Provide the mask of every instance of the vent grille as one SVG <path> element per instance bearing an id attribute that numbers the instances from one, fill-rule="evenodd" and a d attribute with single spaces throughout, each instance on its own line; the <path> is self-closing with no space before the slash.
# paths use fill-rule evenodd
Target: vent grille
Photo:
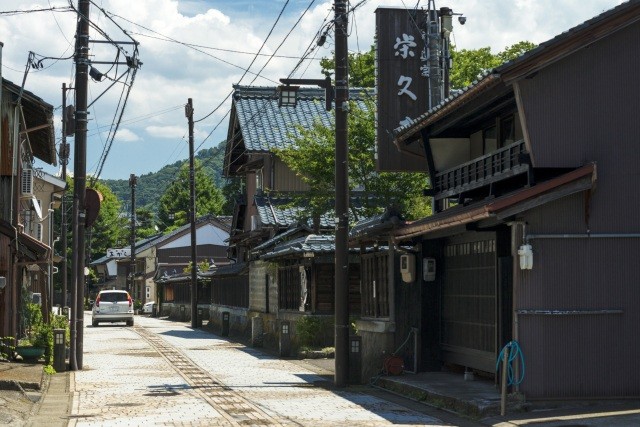
<path id="1" fill-rule="evenodd" d="M 22 172 L 21 191 L 23 195 L 33 195 L 33 170 L 29 169 L 24 169 Z"/>

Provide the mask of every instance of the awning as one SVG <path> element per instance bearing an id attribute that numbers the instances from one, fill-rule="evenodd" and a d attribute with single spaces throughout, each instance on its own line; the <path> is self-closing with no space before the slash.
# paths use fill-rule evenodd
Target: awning
<path id="1" fill-rule="evenodd" d="M 460 225 L 464 225 L 489 218 L 494 218 L 501 220 L 536 207 L 582 191 L 588 190 L 592 188 L 597 178 L 596 163 L 590 163 L 573 171 L 530 187 L 494 199 L 465 206 L 455 207 L 433 215 L 407 224 L 398 228 L 394 234 L 395 239 L 403 240 Z"/>
<path id="2" fill-rule="evenodd" d="M 28 234 L 21 232 L 16 233 L 16 229 L 8 222 L 0 219 L 0 233 L 8 237 L 13 241 L 17 238 L 17 248 L 19 260 L 21 262 L 31 262 L 35 263 L 48 262 L 50 256 L 51 248 Z"/>

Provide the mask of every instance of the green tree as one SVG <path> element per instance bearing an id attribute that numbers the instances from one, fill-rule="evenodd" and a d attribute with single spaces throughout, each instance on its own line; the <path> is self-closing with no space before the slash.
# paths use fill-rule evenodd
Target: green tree
<path id="1" fill-rule="evenodd" d="M 352 87 L 375 87 L 375 46 L 372 46 L 368 52 L 358 53 L 349 53 L 348 57 L 349 77 L 349 85 Z M 327 75 L 333 73 L 335 69 L 335 62 L 333 57 L 321 59 L 320 64 L 323 74 Z"/>
<path id="2" fill-rule="evenodd" d="M 93 225 L 85 231 L 85 247 L 87 259 L 94 260 L 106 255 L 106 250 L 111 247 L 122 247 L 128 245 L 129 219 L 127 215 L 122 215 L 121 203 L 109 187 L 100 181 L 91 187 L 101 193 L 102 197 L 99 214 Z M 66 194 L 67 248 L 60 248 L 61 241 L 56 244 L 56 253 L 66 253 L 68 287 L 72 277 L 72 251 L 73 245 L 72 208 L 74 189 L 72 177 L 67 177 L 68 188 Z M 55 289 L 62 289 L 62 274 L 57 274 L 53 276 Z M 54 222 L 60 225 L 62 210 L 55 210 Z"/>
<path id="3" fill-rule="evenodd" d="M 223 206 L 222 213 L 229 216 L 233 215 L 233 211 L 235 206 L 236 197 L 240 194 L 242 194 L 243 188 L 243 179 L 236 177 L 232 177 L 227 179 L 227 181 L 222 189 L 223 194 L 225 201 Z"/>
<path id="4" fill-rule="evenodd" d="M 506 62 L 515 59 L 528 51 L 533 49 L 537 47 L 537 45 L 531 42 L 527 41 L 521 41 L 513 45 L 507 47 L 502 51 L 497 54 L 497 56 L 501 62 Z"/>
<path id="5" fill-rule="evenodd" d="M 188 216 L 190 201 L 189 180 L 189 164 L 184 164 L 180 169 L 176 178 L 167 188 L 164 193 L 160 198 L 159 203 L 158 216 L 160 229 L 169 231 L 179 227 L 188 223 Z M 206 174 L 199 159 L 195 159 L 196 216 L 200 216 L 211 214 L 217 215 L 221 214 L 223 205 L 225 201 L 221 191 L 214 183 L 210 176 Z"/>
<path id="6" fill-rule="evenodd" d="M 136 208 L 136 235 L 137 239 L 144 239 L 152 236 L 158 233 L 157 226 L 154 218 L 154 214 L 152 210 L 146 207 Z"/>
<path id="7" fill-rule="evenodd" d="M 461 89 L 471 84 L 476 80 L 486 71 L 497 67 L 503 63 L 514 59 L 527 51 L 536 47 L 536 45 L 527 41 L 522 41 L 507 47 L 502 51 L 494 55 L 491 51 L 491 47 L 485 47 L 477 49 L 463 49 L 459 51 L 453 45 L 451 49 L 451 55 L 453 62 L 453 66 L 450 73 L 450 84 L 452 89 Z"/>
<path id="8" fill-rule="evenodd" d="M 90 244 L 92 259 L 98 258 L 104 256 L 108 248 L 113 247 L 121 247 L 127 245 L 129 241 L 129 215 L 123 214 L 121 203 L 109 187 L 100 181 L 98 181 L 91 187 L 103 195 L 99 214 L 94 224 L 87 232 L 87 239 Z"/>
<path id="9" fill-rule="evenodd" d="M 351 102 L 351 107 L 348 124 L 349 144 L 349 186 L 351 191 L 360 196 L 361 209 L 351 208 L 354 218 L 359 219 L 380 213 L 385 207 L 395 206 L 411 218 L 421 217 L 428 214 L 425 197 L 420 197 L 426 185 L 426 175 L 419 173 L 378 173 L 375 169 L 374 147 L 375 141 L 375 108 L 372 101 L 365 101 L 365 108 L 360 108 L 356 102 Z M 298 128 L 300 136 L 295 138 L 294 143 L 287 148 L 274 151 L 311 189 L 304 194 L 303 215 L 315 218 L 329 210 L 334 199 L 335 193 L 334 161 L 335 157 L 335 126 L 326 127 L 317 121 L 310 129 Z"/>

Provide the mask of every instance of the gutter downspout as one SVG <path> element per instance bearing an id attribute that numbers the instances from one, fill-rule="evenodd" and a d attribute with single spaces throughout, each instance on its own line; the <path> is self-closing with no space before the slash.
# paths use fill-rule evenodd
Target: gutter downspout
<path id="1" fill-rule="evenodd" d="M 512 339 L 517 342 L 519 342 L 519 313 L 517 309 L 518 299 L 518 289 L 521 284 L 521 274 L 519 266 L 518 249 L 525 239 L 526 229 L 526 223 L 522 221 L 513 221 L 506 224 L 511 227 L 511 246 L 512 268 L 512 312 L 513 316 L 512 321 Z M 514 367 L 514 376 L 518 377 L 520 370 L 519 363 L 516 363 Z M 522 235 L 519 231 L 519 226 L 522 226 Z M 519 385 L 516 385 L 516 391 L 519 391 Z M 521 234 L 522 238 L 518 238 Z"/>

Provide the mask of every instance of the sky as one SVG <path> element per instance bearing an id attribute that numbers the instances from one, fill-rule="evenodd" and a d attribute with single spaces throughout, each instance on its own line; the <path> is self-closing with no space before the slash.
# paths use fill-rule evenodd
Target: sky
<path id="1" fill-rule="evenodd" d="M 226 139 L 231 102 L 228 98 L 235 84 L 276 87 L 282 77 L 321 78 L 319 59 L 332 56 L 333 43 L 332 32 L 324 46 L 315 48 L 301 63 L 301 58 L 333 16 L 332 1 L 314 0 L 92 0 L 91 21 L 110 39 L 117 42 L 136 40 L 142 65 L 136 74 L 116 136 L 110 145 L 109 132 L 119 113 L 118 106 L 127 87 L 108 78 L 116 79 L 126 68 L 96 63 L 115 61 L 117 50 L 109 43 L 91 43 L 91 53 L 95 68 L 107 76 L 100 82 L 89 80 L 90 107 L 87 146 L 87 173 L 105 179 L 128 179 L 130 174 L 143 175 L 188 157 L 188 125 L 184 107 L 189 97 L 193 99 L 195 124 L 194 139 L 197 150 L 215 147 Z M 24 87 L 55 107 L 56 137 L 60 143 L 62 84 L 73 87 L 75 70 L 72 59 L 76 20 L 76 13 L 67 11 L 69 0 L 3 0 L 0 4 L 0 40 L 3 44 L 1 76 L 19 85 L 23 80 L 29 52 L 34 52 L 42 67 L 28 69 Z M 468 18 L 464 26 L 455 21 L 452 42 L 460 49 L 474 49 L 488 46 L 496 53 L 524 39 L 539 44 L 619 4 L 622 0 L 440 0 L 435 2 L 436 8 L 447 6 Z M 375 9 L 379 7 L 426 8 L 429 0 L 351 0 L 351 7 L 357 6 L 350 23 L 349 49 L 354 52 L 367 51 L 373 43 L 375 28 Z M 54 175 L 60 170 L 37 161 L 35 165 Z M 104 42 L 105 37 L 92 28 L 89 39 Z M 121 44 L 126 56 L 132 56 L 132 44 Z M 50 8 L 57 9 L 30 13 L 1 13 Z M 73 169 L 73 137 L 68 137 L 72 150 L 69 171 Z M 74 104 L 74 91 L 69 91 L 67 104 Z"/>

